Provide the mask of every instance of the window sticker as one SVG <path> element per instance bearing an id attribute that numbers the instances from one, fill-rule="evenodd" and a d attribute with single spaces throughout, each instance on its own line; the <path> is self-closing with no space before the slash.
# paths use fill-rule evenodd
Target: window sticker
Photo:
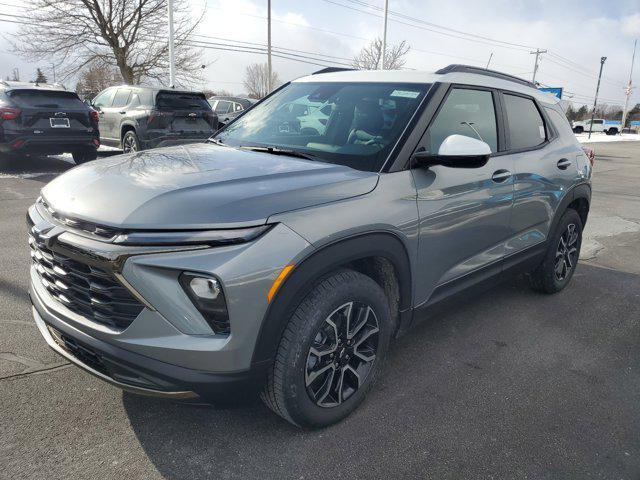
<path id="1" fill-rule="evenodd" d="M 395 90 L 391 93 L 390 97 L 395 97 L 410 98 L 414 99 L 418 97 L 420 93 L 419 91 L 399 90 Z"/>

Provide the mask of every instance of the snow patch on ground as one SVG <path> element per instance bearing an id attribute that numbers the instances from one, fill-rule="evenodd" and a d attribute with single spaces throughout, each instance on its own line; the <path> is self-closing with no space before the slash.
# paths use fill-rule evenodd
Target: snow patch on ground
<path id="1" fill-rule="evenodd" d="M 611 135 L 607 135 L 603 133 L 592 133 L 591 138 L 588 138 L 588 133 L 584 133 L 580 134 L 574 134 L 580 143 L 591 143 L 631 141 L 640 141 L 640 134 L 629 134 Z"/>
<path id="2" fill-rule="evenodd" d="M 587 260 L 594 259 L 597 255 L 604 247 L 596 238 L 616 236 L 625 233 L 640 232 L 640 223 L 627 220 L 617 216 L 590 216 L 583 234 L 583 239 L 581 247 L 580 256 L 580 260 Z"/>

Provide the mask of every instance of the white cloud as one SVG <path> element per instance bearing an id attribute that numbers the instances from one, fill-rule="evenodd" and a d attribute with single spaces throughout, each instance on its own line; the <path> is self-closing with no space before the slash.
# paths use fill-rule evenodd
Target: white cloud
<path id="1" fill-rule="evenodd" d="M 629 16 L 629 17 L 622 19 L 622 28 L 625 33 L 630 36 L 636 36 L 640 35 L 640 13 Z"/>

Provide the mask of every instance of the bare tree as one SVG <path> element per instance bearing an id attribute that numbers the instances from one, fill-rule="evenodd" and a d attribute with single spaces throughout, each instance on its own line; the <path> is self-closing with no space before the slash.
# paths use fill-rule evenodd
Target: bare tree
<path id="1" fill-rule="evenodd" d="M 243 81 L 244 85 L 248 92 L 248 96 L 251 98 L 258 99 L 262 98 L 269 93 L 268 68 L 267 63 L 260 64 L 256 63 L 248 66 L 245 73 L 245 77 Z M 282 83 L 278 74 L 274 71 L 272 71 L 271 80 L 271 84 L 274 88 L 278 86 Z"/>
<path id="2" fill-rule="evenodd" d="M 365 70 L 371 70 L 382 69 L 382 40 L 377 38 L 368 45 L 362 48 L 359 54 L 353 59 L 352 64 L 354 68 Z M 406 61 L 405 57 L 410 50 L 410 46 L 404 40 L 398 44 L 392 45 L 387 45 L 385 53 L 384 69 L 399 69 L 405 65 Z"/>
<path id="3" fill-rule="evenodd" d="M 123 80 L 118 69 L 108 64 L 97 63 L 89 66 L 82 71 L 76 87 L 76 92 L 83 98 L 89 99 L 93 97 L 103 90 L 114 85 L 122 84 Z"/>
<path id="4" fill-rule="evenodd" d="M 25 0 L 25 8 L 30 20 L 14 35 L 12 44 L 16 52 L 33 61 L 45 60 L 55 63 L 63 79 L 77 74 L 89 65 L 98 63 L 117 67 L 125 83 L 136 84 L 149 80 L 162 81 L 168 77 L 167 10 L 167 0 Z M 176 67 L 178 83 L 190 84 L 201 80 L 201 51 L 191 46 L 190 37 L 202 18 L 192 18 L 189 0 L 174 0 L 174 12 Z"/>

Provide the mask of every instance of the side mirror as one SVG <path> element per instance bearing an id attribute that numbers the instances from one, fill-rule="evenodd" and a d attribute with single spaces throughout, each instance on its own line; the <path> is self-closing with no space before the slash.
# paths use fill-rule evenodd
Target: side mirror
<path id="1" fill-rule="evenodd" d="M 454 168 L 479 168 L 486 165 L 492 152 L 490 146 L 485 142 L 471 137 L 455 134 L 447 137 L 440 146 L 437 155 L 424 150 L 415 152 L 412 157 L 413 163 L 423 167 L 427 167 L 437 165 L 441 165 Z"/>

